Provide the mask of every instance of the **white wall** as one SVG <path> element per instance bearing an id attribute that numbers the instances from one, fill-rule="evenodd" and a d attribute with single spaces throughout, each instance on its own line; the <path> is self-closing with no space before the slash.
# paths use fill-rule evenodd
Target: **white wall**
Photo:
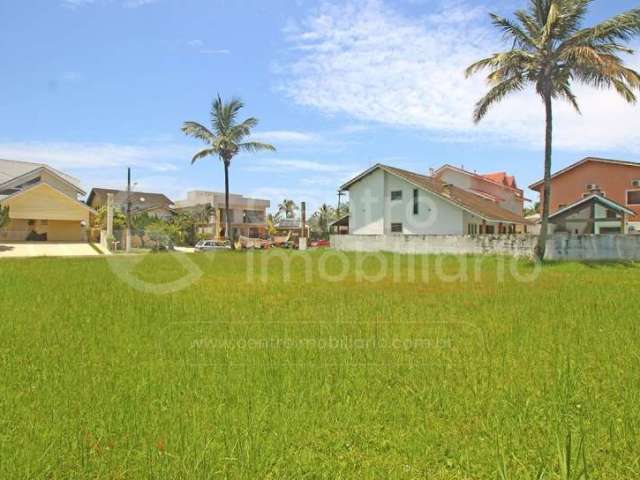
<path id="1" fill-rule="evenodd" d="M 351 233 L 361 235 L 380 234 L 384 233 L 384 207 L 385 175 L 383 171 L 378 169 L 354 184 L 349 188 L 350 230 Z"/>
<path id="2" fill-rule="evenodd" d="M 350 188 L 350 233 L 357 235 L 391 234 L 391 223 L 403 223 L 403 234 L 460 235 L 466 232 L 463 210 L 447 201 L 422 189 L 418 189 L 418 214 L 414 215 L 413 210 L 413 192 L 417 187 L 402 179 L 378 169 L 354 184 Z M 391 191 L 402 191 L 402 199 L 391 201 Z"/>

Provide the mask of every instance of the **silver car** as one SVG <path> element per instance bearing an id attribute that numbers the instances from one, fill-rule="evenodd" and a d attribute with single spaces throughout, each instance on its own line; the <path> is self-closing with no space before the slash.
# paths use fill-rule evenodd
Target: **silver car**
<path id="1" fill-rule="evenodd" d="M 200 240 L 195 246 L 194 251 L 197 252 L 204 252 L 217 250 L 224 249 L 230 249 L 231 247 L 228 241 L 204 240 Z"/>

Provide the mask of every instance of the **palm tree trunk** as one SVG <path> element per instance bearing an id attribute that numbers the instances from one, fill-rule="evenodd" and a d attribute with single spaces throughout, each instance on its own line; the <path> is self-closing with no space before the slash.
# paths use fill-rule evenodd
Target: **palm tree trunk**
<path id="1" fill-rule="evenodd" d="M 551 186 L 552 147 L 553 129 L 553 118 L 552 99 L 550 94 L 545 94 L 546 125 L 545 146 L 544 181 L 542 204 L 542 209 L 541 228 L 540 233 L 535 251 L 536 258 L 542 261 L 545 255 L 548 230 L 550 206 Z"/>
<path id="2" fill-rule="evenodd" d="M 231 249 L 235 249 L 234 239 L 232 238 L 231 231 L 231 223 L 229 205 L 229 167 L 230 163 L 228 160 L 224 159 L 225 187 L 225 205 L 226 227 L 226 239 L 230 241 Z"/>

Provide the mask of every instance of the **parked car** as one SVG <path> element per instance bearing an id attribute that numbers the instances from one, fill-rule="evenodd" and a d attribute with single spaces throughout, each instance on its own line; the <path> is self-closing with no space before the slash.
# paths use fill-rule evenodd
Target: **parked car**
<path id="1" fill-rule="evenodd" d="M 231 244 L 227 241 L 205 240 L 201 240 L 195 245 L 194 250 L 196 252 L 204 252 L 217 250 L 222 249 L 231 249 Z"/>
<path id="2" fill-rule="evenodd" d="M 310 244 L 310 246 L 314 248 L 323 247 L 329 247 L 330 245 L 330 241 L 328 240 L 315 240 L 317 241 L 312 241 Z"/>

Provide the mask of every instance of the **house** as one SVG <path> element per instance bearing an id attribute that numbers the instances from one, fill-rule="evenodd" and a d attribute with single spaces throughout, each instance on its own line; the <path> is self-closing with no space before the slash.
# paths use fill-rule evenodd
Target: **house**
<path id="1" fill-rule="evenodd" d="M 93 188 L 90 193 L 87 199 L 87 204 L 96 210 L 107 205 L 107 194 L 113 194 L 115 208 L 123 213 L 127 213 L 127 205 L 131 203 L 131 212 L 133 215 L 145 213 L 163 220 L 168 220 L 174 215 L 173 208 L 173 201 L 164 195 L 159 193 L 137 192 L 129 192 L 121 190 L 100 188 Z"/>
<path id="2" fill-rule="evenodd" d="M 587 157 L 553 174 L 551 178 L 551 190 L 550 213 L 553 214 L 572 206 L 581 200 L 596 194 L 614 202 L 634 212 L 625 216 L 625 232 L 640 232 L 640 163 L 592 157 Z M 529 188 L 540 193 L 542 199 L 544 191 L 544 183 L 542 179 L 532 184 Z"/>
<path id="3" fill-rule="evenodd" d="M 634 211 L 607 198 L 597 194 L 592 194 L 576 202 L 557 211 L 550 216 L 549 220 L 552 232 L 559 233 L 590 234 L 618 234 L 624 231 L 626 215 L 635 215 Z"/>
<path id="4" fill-rule="evenodd" d="M 454 185 L 434 176 L 428 176 L 380 164 L 377 164 L 341 186 L 341 191 L 349 191 L 350 201 L 349 232 L 356 235 L 393 234 L 428 235 L 468 235 L 500 233 L 514 233 L 519 229 L 524 230 L 529 223 L 522 215 L 505 208 L 495 199 Z"/>
<path id="5" fill-rule="evenodd" d="M 44 164 L 9 160 L 0 160 L 0 206 L 9 208 L 9 224 L 0 231 L 0 239 L 7 241 L 23 241 L 30 240 L 64 242 L 75 242 L 86 241 L 86 228 L 89 224 L 91 215 L 96 214 L 94 210 L 78 199 L 86 194 L 80 186 L 78 179 Z"/>
<path id="6" fill-rule="evenodd" d="M 523 215 L 524 203 L 525 200 L 523 190 L 518 188 L 516 180 L 514 176 L 509 175 L 505 172 L 500 172 L 485 174 L 480 174 L 466 170 L 462 167 L 459 168 L 451 165 L 446 164 L 430 174 L 432 176 L 442 181 L 456 186 L 469 191 L 493 201 L 503 208 L 519 215 Z"/>
<path id="7" fill-rule="evenodd" d="M 302 227 L 302 220 L 299 218 L 285 218 L 280 220 L 274 224 L 274 228 L 277 236 L 289 235 L 293 238 L 299 238 L 301 235 L 303 230 Z M 310 236 L 310 226 L 305 224 L 306 233 L 306 237 L 309 238 Z"/>
<path id="8" fill-rule="evenodd" d="M 267 210 L 270 206 L 270 200 L 243 197 L 245 196 L 237 194 L 230 194 L 229 203 L 232 238 L 239 236 L 254 238 L 261 238 L 266 236 L 267 228 Z M 211 213 L 209 225 L 201 230 L 215 239 L 225 238 L 226 221 L 225 208 L 225 193 L 201 191 L 189 191 L 186 199 L 175 202 L 176 209 L 201 209 L 209 206 Z"/>

